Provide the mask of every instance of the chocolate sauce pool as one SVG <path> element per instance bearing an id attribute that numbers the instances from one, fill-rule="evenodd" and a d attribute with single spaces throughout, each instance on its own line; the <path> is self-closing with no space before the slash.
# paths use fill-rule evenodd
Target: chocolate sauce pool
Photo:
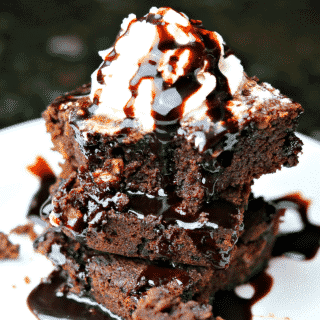
<path id="1" fill-rule="evenodd" d="M 69 298 L 64 295 L 56 295 L 58 289 L 65 283 L 65 279 L 60 271 L 54 271 L 48 278 L 37 286 L 30 294 L 27 301 L 29 308 L 36 317 L 41 320 L 49 320 L 53 318 L 63 320 L 69 319 L 78 320 L 88 320 L 92 319 L 101 320 L 112 320 L 119 319 L 108 314 L 98 307 Z M 301 231 L 281 234 L 277 238 L 273 252 L 273 256 L 276 257 L 294 252 L 302 254 L 306 260 L 310 260 L 315 256 L 319 249 L 320 237 L 320 227 L 311 224 L 308 218 L 308 209 L 310 204 L 309 200 L 303 199 L 299 193 L 294 193 L 272 201 L 278 205 L 279 209 L 291 207 L 296 208 L 303 223 L 304 227 Z M 268 294 L 271 289 L 273 281 L 272 277 L 264 272 L 260 272 L 249 281 L 255 291 L 254 296 L 250 299 L 245 299 L 236 295 L 235 291 L 223 291 L 216 293 L 213 305 L 213 312 L 215 316 L 220 316 L 226 320 L 248 320 L 252 319 L 251 307 L 258 301 Z M 41 180 L 41 185 L 32 202 L 40 204 L 42 199 L 47 198 L 48 192 L 48 188 L 56 179 L 52 177 L 53 172 L 43 159 L 38 158 L 35 164 L 27 168 L 33 173 L 39 176 Z M 35 210 L 36 205 L 31 205 L 28 215 Z M 40 209 L 40 205 L 36 206 Z"/>
<path id="2" fill-rule="evenodd" d="M 53 318 L 56 320 L 63 320 L 67 319 L 78 320 L 111 320 L 120 319 L 108 315 L 97 307 L 93 307 L 87 304 L 76 301 L 68 298 L 64 295 L 59 297 L 56 293 L 60 286 L 63 285 L 65 280 L 60 271 L 53 271 L 46 280 L 38 285 L 30 294 L 27 300 L 28 306 L 36 317 L 41 320 L 52 320 Z"/>

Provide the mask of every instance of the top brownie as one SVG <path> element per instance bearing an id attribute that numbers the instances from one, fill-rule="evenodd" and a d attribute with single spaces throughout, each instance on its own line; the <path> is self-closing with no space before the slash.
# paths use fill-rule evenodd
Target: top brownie
<path id="1" fill-rule="evenodd" d="M 226 109 L 241 112 L 242 116 L 237 125 L 215 135 L 216 122 L 212 121 L 208 131 L 202 131 L 190 125 L 181 125 L 172 139 L 169 146 L 160 143 L 155 132 L 143 134 L 135 129 L 122 130 L 112 135 L 84 127 L 78 124 L 87 120 L 77 120 L 79 114 L 86 113 L 95 106 L 87 95 L 90 93 L 90 85 L 84 86 L 55 100 L 43 114 L 46 121 L 47 129 L 51 134 L 55 150 L 59 151 L 73 170 L 82 168 L 94 174 L 95 183 L 107 184 L 116 179 L 113 171 L 121 170 L 123 188 L 156 196 L 170 184 L 182 198 L 192 202 L 192 192 L 196 202 L 215 198 L 221 197 L 238 205 L 246 203 L 252 181 L 264 174 L 274 172 L 282 166 L 293 166 L 298 163 L 297 156 L 301 150 L 302 142 L 293 134 L 297 126 L 298 117 L 302 110 L 300 105 L 283 96 L 269 85 L 264 83 L 259 84 L 254 80 L 248 78 L 242 90 L 227 102 Z M 206 140 L 205 148 L 199 150 L 199 139 L 197 135 L 203 135 Z M 105 170 L 112 163 L 119 165 L 113 169 Z M 261 100 L 259 94 L 269 97 Z M 87 118 L 90 125 L 93 120 Z M 100 127 L 104 124 L 96 121 Z M 111 175 L 107 176 L 106 171 Z"/>
<path id="2" fill-rule="evenodd" d="M 207 222 L 206 227 L 218 219 L 210 211 L 211 202 L 222 201 L 234 206 L 238 215 L 232 228 L 237 235 L 241 230 L 244 210 L 247 205 L 253 179 L 280 169 L 282 165 L 293 166 L 297 164 L 297 156 L 301 149 L 302 143 L 294 134 L 302 108 L 268 84 L 259 82 L 257 78 L 249 78 L 244 72 L 240 62 L 226 45 L 218 33 L 205 30 L 200 21 L 188 19 L 185 15 L 168 8 L 153 9 L 143 18 L 137 19 L 131 15 L 123 23 L 119 34 L 113 47 L 100 53 L 104 61 L 92 76 L 92 83 L 57 98 L 43 114 L 55 148 L 65 159 L 64 169 L 60 177 L 62 186 L 72 173 L 81 198 L 84 193 L 99 205 L 119 194 L 124 195 L 126 207 L 145 220 L 156 211 L 158 217 L 167 212 L 177 221 L 195 222 L 204 217 Z M 55 196 L 55 209 L 51 215 L 51 222 L 72 229 L 64 196 Z M 150 198 L 161 204 L 159 209 L 147 207 Z M 88 207 L 77 212 L 76 218 L 82 219 Z M 120 213 L 115 202 L 113 210 Z M 63 193 L 67 194 L 70 190 L 64 188 Z"/>
<path id="3" fill-rule="evenodd" d="M 43 114 L 55 147 L 75 170 L 82 167 L 94 174 L 97 183 L 108 179 L 102 171 L 108 161 L 114 159 L 122 159 L 126 188 L 154 195 L 169 185 L 174 185 L 179 196 L 190 199 L 190 193 L 205 193 L 204 199 L 221 196 L 234 203 L 246 203 L 252 180 L 266 173 L 274 172 L 283 165 L 292 166 L 297 164 L 297 155 L 301 150 L 301 141 L 293 135 L 302 108 L 267 83 L 257 83 L 257 78 L 249 78 L 244 72 L 240 62 L 226 45 L 218 33 L 205 30 L 199 21 L 191 20 L 169 8 L 161 8 L 155 12 L 151 9 L 149 14 L 141 19 L 130 17 L 124 20 L 120 33 L 113 47 L 100 53 L 105 60 L 92 76 L 92 86 L 86 85 L 55 100 Z M 145 32 L 147 38 L 140 37 Z"/>

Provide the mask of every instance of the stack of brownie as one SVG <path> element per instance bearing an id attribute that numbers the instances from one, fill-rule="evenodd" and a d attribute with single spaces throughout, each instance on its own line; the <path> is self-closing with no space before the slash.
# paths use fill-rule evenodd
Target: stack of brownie
<path id="1" fill-rule="evenodd" d="M 92 83 L 57 98 L 44 113 L 47 129 L 51 134 L 54 148 L 64 156 L 60 178 L 51 189 L 51 209 L 45 208 L 43 216 L 53 225 L 34 242 L 36 249 L 47 256 L 57 266 L 63 269 L 66 280 L 64 291 L 83 297 L 88 297 L 124 319 L 176 319 L 159 317 L 155 314 L 168 314 L 191 313 L 186 319 L 210 319 L 211 313 L 208 304 L 212 303 L 215 293 L 220 290 L 229 290 L 242 283 L 264 268 L 269 260 L 283 210 L 279 210 L 261 198 L 255 199 L 251 193 L 252 181 L 264 174 L 274 172 L 283 166 L 295 166 L 302 144 L 294 133 L 302 108 L 268 84 L 249 77 L 242 70 L 236 88 L 227 67 L 239 66 L 238 61 L 217 33 L 206 31 L 199 20 L 191 20 L 169 8 L 153 9 L 142 20 L 132 17 L 125 22 L 113 48 L 105 52 L 104 62 L 94 74 Z M 120 111 L 110 107 L 102 90 L 117 78 L 107 73 L 124 57 L 119 43 L 132 35 L 140 24 L 154 28 L 158 36 L 156 44 L 139 62 L 136 72 L 129 82 L 130 100 Z M 143 80 L 154 81 L 153 103 L 141 113 L 138 83 L 142 87 Z M 172 38 L 169 33 L 172 24 L 193 39 L 190 43 Z M 191 98 L 204 90 L 209 80 L 215 87 L 192 109 Z M 191 52 L 182 72 L 178 61 L 187 51 Z M 169 21 L 175 14 L 184 20 L 176 24 Z M 170 67 L 164 71 L 163 62 L 166 58 Z M 167 302 L 158 305 L 155 296 Z"/>

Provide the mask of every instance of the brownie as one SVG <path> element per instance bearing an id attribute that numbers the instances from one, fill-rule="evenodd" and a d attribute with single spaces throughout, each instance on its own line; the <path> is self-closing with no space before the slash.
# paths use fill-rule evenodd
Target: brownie
<path id="1" fill-rule="evenodd" d="M 20 245 L 15 245 L 10 242 L 7 235 L 1 232 L 0 233 L 0 260 L 9 259 L 17 259 L 19 256 Z"/>
<path id="2" fill-rule="evenodd" d="M 51 260 L 63 277 L 58 294 L 88 299 L 125 319 L 214 319 L 210 306 L 221 291 L 230 290 L 247 281 L 267 266 L 278 231 L 279 222 L 284 210 L 251 195 L 251 190 L 254 180 L 265 174 L 274 172 L 284 166 L 291 167 L 297 165 L 303 142 L 294 135 L 303 108 L 268 84 L 246 74 L 240 61 L 218 33 L 204 29 L 201 21 L 189 19 L 186 15 L 167 7 L 153 9 L 139 20 L 132 14 L 124 20 L 114 46 L 99 53 L 103 60 L 91 77 L 91 83 L 56 98 L 43 114 L 55 150 L 63 155 L 62 171 L 56 182 L 50 189 L 50 197 L 42 208 L 42 218 L 52 224 L 34 243 L 35 249 Z"/>
<path id="3" fill-rule="evenodd" d="M 220 269 L 180 264 L 175 264 L 171 262 L 151 261 L 146 259 L 130 258 L 94 250 L 66 236 L 58 228 L 50 228 L 36 240 L 34 245 L 36 250 L 45 255 L 56 265 L 64 269 L 68 276 L 68 282 L 64 287 L 62 291 L 93 299 L 114 313 L 126 319 L 132 319 L 132 314 L 136 308 L 141 298 L 145 297 L 147 291 L 152 288 L 161 288 L 168 291 L 173 295 L 180 295 L 183 303 L 191 299 L 202 305 L 213 302 L 215 292 L 222 290 L 229 290 L 239 284 L 243 283 L 266 266 L 269 260 L 283 210 L 276 210 L 274 206 L 260 198 L 249 201 L 249 208 L 246 214 L 253 223 L 248 225 L 249 229 L 243 230 L 238 242 L 233 251 L 230 265 L 228 269 Z M 256 228 L 260 232 L 253 232 Z"/>
<path id="4" fill-rule="evenodd" d="M 243 227 L 242 222 L 242 213 L 238 206 L 224 200 L 214 200 L 202 207 L 200 214 L 195 216 L 180 216 L 174 210 L 182 201 L 174 199 L 177 203 L 168 203 L 167 196 L 148 197 L 143 194 L 117 192 L 116 194 L 105 192 L 103 186 L 92 193 L 95 186 L 92 181 L 84 178 L 82 172 L 70 176 L 67 180 L 58 182 L 59 188 L 53 195 L 52 201 L 55 218 L 52 223 L 61 226 L 62 232 L 96 250 L 132 257 L 138 257 L 153 260 L 168 260 L 187 264 L 209 266 L 224 268 L 229 264 L 231 252 Z"/>
<path id="5" fill-rule="evenodd" d="M 84 170 L 95 176 L 97 182 L 104 179 L 104 173 L 111 161 L 122 161 L 122 177 L 119 183 L 122 189 L 157 196 L 160 190 L 165 190 L 168 185 L 173 186 L 174 193 L 184 201 L 184 209 L 196 213 L 203 203 L 214 198 L 222 198 L 239 205 L 247 202 L 253 179 L 257 179 L 263 174 L 274 172 L 283 166 L 293 166 L 297 164 L 297 155 L 301 152 L 302 141 L 294 135 L 299 115 L 303 112 L 301 106 L 282 95 L 268 84 L 264 83 L 259 84 L 253 78 L 247 78 L 242 90 L 238 92 L 225 105 L 226 112 L 232 110 L 236 114 L 228 121 L 234 124 L 219 134 L 216 121 L 212 120 L 208 131 L 194 124 L 182 123 L 170 142 L 170 146 L 163 147 L 155 132 L 145 134 L 136 130 L 122 130 L 111 135 L 103 132 L 104 120 L 91 119 L 90 110 L 95 108 L 88 95 L 91 89 L 89 84 L 56 99 L 43 114 L 48 131 L 51 135 L 55 150 L 61 153 L 71 168 Z M 200 152 L 197 136 L 205 135 L 205 143 Z M 79 114 L 85 114 L 84 119 L 78 120 Z M 88 121 L 87 126 L 81 123 Z"/>

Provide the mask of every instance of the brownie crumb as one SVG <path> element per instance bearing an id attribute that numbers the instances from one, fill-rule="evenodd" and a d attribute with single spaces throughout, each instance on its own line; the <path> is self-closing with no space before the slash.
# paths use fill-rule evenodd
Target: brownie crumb
<path id="1" fill-rule="evenodd" d="M 30 284 L 31 281 L 29 277 L 27 275 L 24 279 L 24 280 L 26 284 Z"/>
<path id="2" fill-rule="evenodd" d="M 182 302 L 180 297 L 166 289 L 160 287 L 149 290 L 145 298 L 140 300 L 136 310 L 133 314 L 133 320 L 147 320 L 151 319 L 156 320 L 176 320 L 180 319 L 191 320 L 213 320 L 211 309 L 213 307 L 206 305 L 201 306 L 198 302 L 193 301 L 189 301 L 185 303 Z"/>
<path id="3" fill-rule="evenodd" d="M 17 259 L 19 256 L 20 245 L 15 245 L 10 242 L 7 235 L 1 232 L 0 233 L 0 260 L 9 259 Z"/>
<path id="4" fill-rule="evenodd" d="M 29 237 L 33 242 L 38 236 L 38 235 L 34 230 L 34 225 L 33 223 L 29 223 L 24 225 L 18 226 L 10 231 L 10 233 L 14 233 L 20 235 L 25 235 L 29 236 Z"/>

